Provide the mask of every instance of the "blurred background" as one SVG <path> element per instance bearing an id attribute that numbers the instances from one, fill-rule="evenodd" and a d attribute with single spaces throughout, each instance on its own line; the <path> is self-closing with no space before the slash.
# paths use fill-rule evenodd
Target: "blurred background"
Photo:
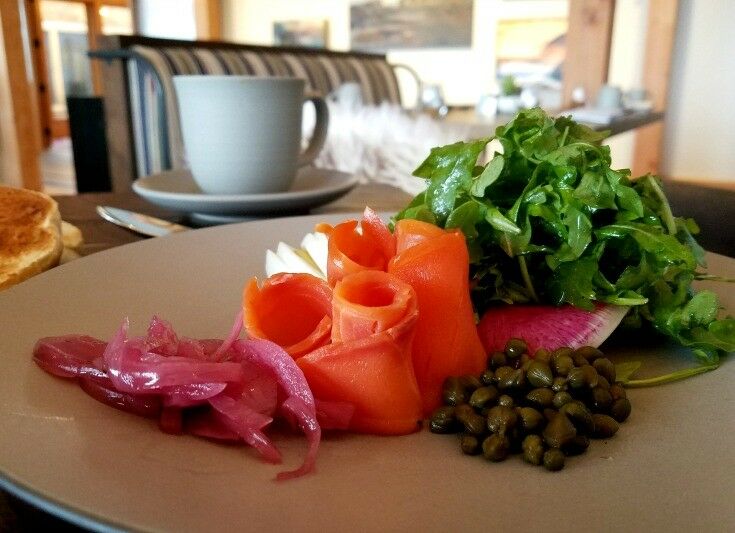
<path id="1" fill-rule="evenodd" d="M 600 90 L 604 87 L 615 89 L 605 94 L 629 100 L 631 107 L 664 112 L 663 119 L 610 138 L 615 167 L 632 168 L 634 175 L 653 171 L 669 179 L 690 181 L 735 189 L 735 154 L 729 142 L 735 129 L 735 108 L 730 101 L 735 82 L 732 59 L 735 55 L 735 2 L 724 0 L 314 0 L 306 2 L 287 0 L 0 0 L 0 20 L 0 182 L 44 190 L 56 194 L 73 194 L 77 189 L 69 117 L 76 97 L 97 96 L 105 106 L 104 62 L 87 56 L 108 35 L 137 35 L 189 41 L 223 41 L 278 47 L 296 47 L 384 54 L 390 64 L 410 67 L 396 73 L 405 110 L 437 98 L 450 112 L 446 120 L 494 123 L 496 113 L 510 112 L 522 106 L 539 105 L 554 112 L 575 108 L 587 110 L 605 107 Z"/>

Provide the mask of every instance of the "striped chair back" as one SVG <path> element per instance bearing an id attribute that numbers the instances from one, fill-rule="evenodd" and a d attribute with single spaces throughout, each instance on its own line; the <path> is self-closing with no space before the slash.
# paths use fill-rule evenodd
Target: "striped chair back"
<path id="1" fill-rule="evenodd" d="M 265 47 L 222 48 L 202 47 L 158 47 L 135 45 L 130 48 L 134 58 L 128 64 L 129 95 L 138 175 L 144 176 L 170 169 L 182 168 L 186 166 L 172 77 L 178 74 L 275 76 L 297 77 L 305 80 L 307 92 L 326 95 L 346 82 L 357 82 L 362 89 L 363 101 L 370 105 L 385 102 L 401 104 L 397 79 L 393 70 L 383 56 L 362 54 L 343 54 L 310 50 L 284 49 Z"/>

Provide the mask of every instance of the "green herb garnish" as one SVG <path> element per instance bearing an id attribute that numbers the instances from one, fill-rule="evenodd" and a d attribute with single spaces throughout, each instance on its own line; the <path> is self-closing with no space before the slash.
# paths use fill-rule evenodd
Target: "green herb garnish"
<path id="1" fill-rule="evenodd" d="M 647 175 L 631 181 L 629 170 L 612 170 L 609 148 L 600 144 L 607 134 L 594 131 L 566 117 L 551 118 L 538 108 L 522 111 L 506 125 L 497 128 L 495 137 L 502 147 L 483 165 L 478 165 L 478 158 L 487 149 L 490 138 L 435 148 L 413 174 L 426 180 L 428 187 L 395 217 L 428 221 L 446 228 L 460 228 L 465 235 L 471 259 L 471 282 L 476 312 L 482 314 L 489 306 L 501 303 L 544 302 L 559 305 L 566 303 L 590 310 L 596 301 L 632 307 L 623 324 L 632 327 L 652 325 L 659 332 L 692 349 L 705 368 L 716 368 L 721 354 L 735 351 L 735 318 L 717 319 L 719 307 L 716 295 L 709 291 L 693 292 L 691 281 L 711 277 L 697 269 L 705 267 L 704 252 L 692 235 L 699 232 L 695 222 L 673 216 L 658 177 Z"/>

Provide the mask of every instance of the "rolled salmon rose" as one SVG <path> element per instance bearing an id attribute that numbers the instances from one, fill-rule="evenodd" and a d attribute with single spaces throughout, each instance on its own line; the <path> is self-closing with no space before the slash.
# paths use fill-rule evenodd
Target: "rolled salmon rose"
<path id="1" fill-rule="evenodd" d="M 411 360 L 411 344 L 418 315 L 416 296 L 411 286 L 384 272 L 367 270 L 346 276 L 334 287 L 332 343 L 317 349 L 297 359 L 297 364 L 302 370 L 316 398 L 320 400 L 351 403 L 356 409 L 348 428 L 353 431 L 378 434 L 403 434 L 417 431 L 422 414 L 421 399 Z"/>
<path id="2" fill-rule="evenodd" d="M 469 259 L 464 237 L 458 230 L 444 230 L 431 224 L 414 220 L 400 220 L 396 224 L 397 253 L 388 266 L 388 272 L 413 287 L 416 293 L 419 311 L 412 351 L 414 369 L 423 400 L 423 412 L 427 415 L 440 404 L 442 382 L 450 375 L 479 374 L 486 366 L 486 355 L 476 329 L 469 288 Z"/>
<path id="3" fill-rule="evenodd" d="M 297 358 L 329 342 L 332 323 L 332 290 L 325 281 L 309 274 L 284 274 L 271 275 L 260 287 L 257 280 L 254 276 L 245 286 L 243 293 L 243 321 L 247 334 L 252 338 L 269 340 L 280 346 L 293 357 Z"/>
<path id="4" fill-rule="evenodd" d="M 340 280 L 347 275 L 365 270 L 374 270 L 385 271 L 388 263 L 395 253 L 395 239 L 383 222 L 372 209 L 366 207 L 359 229 L 357 220 L 349 220 L 335 226 L 329 233 L 327 273 L 329 285 L 333 286 Z"/>

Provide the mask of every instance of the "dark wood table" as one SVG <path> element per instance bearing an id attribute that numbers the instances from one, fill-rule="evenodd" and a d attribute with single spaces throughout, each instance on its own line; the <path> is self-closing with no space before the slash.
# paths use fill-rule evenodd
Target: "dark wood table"
<path id="1" fill-rule="evenodd" d="M 102 220 L 95 210 L 97 205 L 105 205 L 122 208 L 158 217 L 186 225 L 193 225 L 186 216 L 151 204 L 132 192 L 124 193 L 90 193 L 73 196 L 56 196 L 63 219 L 79 227 L 86 241 L 80 251 L 82 256 L 147 238 Z M 367 204 L 377 211 L 386 211 L 393 212 L 402 208 L 411 198 L 409 194 L 388 185 L 371 184 L 358 186 L 343 197 L 329 204 L 311 211 L 313 213 L 348 213 L 361 212 Z"/>
<path id="2" fill-rule="evenodd" d="M 82 256 L 133 242 L 146 238 L 102 220 L 95 211 L 96 205 L 108 205 L 132 210 L 186 224 L 187 220 L 185 216 L 155 206 L 145 201 L 133 193 L 104 193 L 57 197 L 63 219 L 79 227 L 83 232 L 85 243 L 81 250 Z M 725 190 L 700 186 L 687 183 L 667 182 L 665 188 L 675 215 L 695 218 L 702 230 L 699 241 L 707 250 L 734 257 L 735 251 L 735 190 Z M 411 197 L 403 191 L 384 185 L 371 184 L 359 186 L 342 198 L 324 207 L 314 210 L 315 213 L 353 213 L 362 211 L 366 204 L 379 211 L 396 211 L 406 204 Z M 0 490 L 0 533 L 43 530 L 64 531 L 82 531 L 36 509 L 5 493 Z"/>

